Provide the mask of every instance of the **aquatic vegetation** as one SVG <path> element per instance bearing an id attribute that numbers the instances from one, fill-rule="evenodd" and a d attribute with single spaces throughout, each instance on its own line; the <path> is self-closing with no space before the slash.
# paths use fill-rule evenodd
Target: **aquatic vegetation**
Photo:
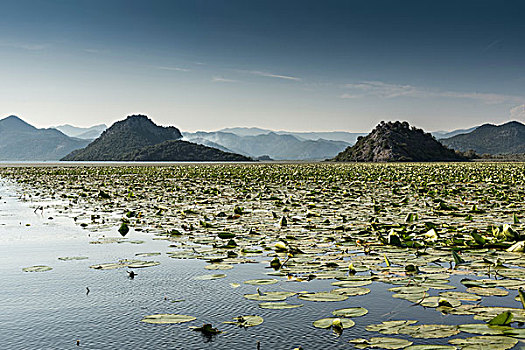
<path id="1" fill-rule="evenodd" d="M 227 164 L 160 167 L 75 167 L 3 168 L 0 174 L 18 181 L 33 198 L 63 200 L 53 208 L 63 216 L 74 217 L 75 223 L 91 234 L 90 243 L 101 249 L 107 244 L 139 244 L 145 241 L 131 239 L 135 232 L 143 232 L 166 245 L 165 251 L 138 253 L 128 259 L 105 263 L 90 262 L 90 267 L 99 270 L 148 267 L 152 269 L 163 268 L 157 262 L 136 259 L 156 256 L 202 260 L 203 274 L 191 277 L 189 282 L 199 286 L 223 284 L 240 299 L 253 304 L 261 312 L 300 313 L 315 305 L 326 305 L 326 312 L 309 319 L 314 328 L 345 329 L 356 323 L 366 329 L 362 337 L 351 342 L 356 348 L 465 349 L 486 346 L 496 349 L 509 349 L 525 334 L 519 322 L 525 322 L 525 258 L 523 251 L 525 239 L 525 164 L 471 164 L 339 164 L 243 165 Z M 440 319 L 443 324 L 420 324 L 415 320 L 396 320 L 395 310 L 385 310 L 384 322 L 368 322 L 369 298 L 382 285 L 390 299 L 414 310 L 430 309 L 434 313 L 465 318 L 458 324 L 449 324 L 447 317 Z M 240 265 L 260 263 L 261 274 L 239 280 L 223 273 L 205 274 L 235 269 Z M 238 316 L 233 321 L 219 320 L 246 327 L 261 321 L 260 316 Z M 412 344 L 419 339 L 429 339 L 437 344 Z M 400 336 L 411 340 L 384 337 L 369 337 L 379 334 Z M 480 335 L 468 338 L 471 345 L 461 338 L 461 333 Z M 86 257 L 61 257 L 60 260 L 78 260 Z M 311 286 L 322 282 L 324 288 Z"/>

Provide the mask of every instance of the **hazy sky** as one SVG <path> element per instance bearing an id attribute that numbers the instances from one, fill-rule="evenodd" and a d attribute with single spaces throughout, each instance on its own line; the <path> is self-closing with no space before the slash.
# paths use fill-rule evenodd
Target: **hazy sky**
<path id="1" fill-rule="evenodd" d="M 197 1 L 173 0 L 162 1 L 64 0 L 0 0 L 0 118 L 13 114 L 40 128 L 66 123 L 82 126 L 113 122 L 133 113 L 146 114 L 159 124 L 176 126 L 183 130 L 212 130 L 234 126 L 255 126 L 273 129 L 370 131 L 380 120 L 404 120 L 430 131 L 468 127 L 486 122 L 499 123 L 512 119 L 525 121 L 525 5 L 523 1 L 443 0 L 392 1 L 269 0 Z"/>

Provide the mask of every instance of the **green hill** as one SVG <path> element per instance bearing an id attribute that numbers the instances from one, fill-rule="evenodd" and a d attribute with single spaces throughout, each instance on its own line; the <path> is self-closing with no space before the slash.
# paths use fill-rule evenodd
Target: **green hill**
<path id="1" fill-rule="evenodd" d="M 168 140 L 176 140 L 181 138 L 182 136 L 179 130 L 173 126 L 167 127 L 158 126 L 150 120 L 147 116 L 141 115 L 132 115 L 123 120 L 115 123 L 85 148 L 73 152 L 62 159 L 68 161 L 114 161 L 125 160 L 125 156 L 128 154 L 146 147 L 161 143 Z"/>
<path id="2" fill-rule="evenodd" d="M 465 152 L 469 150 L 473 150 L 479 154 L 512 154 L 525 153 L 525 125 L 517 121 L 513 121 L 501 125 L 485 124 L 476 128 L 475 130 L 469 133 L 457 135 L 449 138 L 441 139 L 440 142 L 457 150 Z"/>
<path id="3" fill-rule="evenodd" d="M 406 122 L 382 122 L 367 136 L 358 138 L 357 142 L 354 146 L 349 147 L 332 159 L 333 161 L 346 162 L 401 162 L 412 161 L 416 162 L 427 161 L 459 161 L 466 160 L 466 158 L 458 154 L 453 150 L 447 148 L 440 143 L 431 135 L 418 128 L 412 127 Z"/>
<path id="4" fill-rule="evenodd" d="M 125 156 L 134 161 L 194 161 L 250 161 L 250 158 L 237 154 L 222 151 L 218 149 L 180 140 L 171 140 L 155 145 L 146 147 Z"/>
<path id="5" fill-rule="evenodd" d="M 173 126 L 167 127 L 158 126 L 147 117 L 143 115 L 133 115 L 115 123 L 90 144 L 86 148 L 75 151 L 63 158 L 64 161 L 248 161 L 250 158 L 209 147 L 179 140 L 182 136 L 179 130 Z"/>

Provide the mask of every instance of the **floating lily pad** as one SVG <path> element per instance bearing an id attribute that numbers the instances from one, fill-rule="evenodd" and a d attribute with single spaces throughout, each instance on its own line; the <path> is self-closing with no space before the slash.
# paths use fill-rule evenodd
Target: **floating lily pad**
<path id="1" fill-rule="evenodd" d="M 245 284 L 256 285 L 265 285 L 274 284 L 278 282 L 278 280 L 274 279 L 252 279 L 254 280 L 250 280 L 244 281 Z"/>
<path id="2" fill-rule="evenodd" d="M 509 292 L 500 288 L 490 287 L 485 288 L 479 287 L 469 287 L 471 288 L 467 288 L 467 292 L 482 296 L 505 296 L 509 294 Z"/>
<path id="3" fill-rule="evenodd" d="M 348 296 L 340 294 L 338 294 L 327 292 L 319 292 L 315 293 L 307 293 L 299 295 L 298 298 L 304 300 L 318 302 L 332 302 L 343 301 L 349 298 L 348 297 Z"/>
<path id="4" fill-rule="evenodd" d="M 233 317 L 234 321 L 226 321 L 223 323 L 230 324 L 234 324 L 240 327 L 246 328 L 249 327 L 253 327 L 262 324 L 264 320 L 261 316 L 251 315 L 244 315 L 246 316 Z"/>
<path id="5" fill-rule="evenodd" d="M 70 257 L 59 257 L 58 260 L 65 261 L 84 260 L 88 259 L 88 257 L 82 256 L 72 256 Z"/>
<path id="6" fill-rule="evenodd" d="M 259 307 L 266 309 L 273 309 L 277 310 L 284 309 L 289 309 L 301 307 L 304 305 L 302 304 L 289 304 L 285 302 L 264 302 L 259 304 Z"/>
<path id="7" fill-rule="evenodd" d="M 350 319 L 344 318 L 322 318 L 324 319 L 320 319 L 313 322 L 313 326 L 317 328 L 321 328 L 326 329 L 332 327 L 334 319 L 335 320 L 340 320 L 343 329 L 352 328 L 355 324 L 355 322 Z"/>
<path id="8" fill-rule="evenodd" d="M 456 326 L 445 325 L 437 324 L 430 324 L 428 325 L 410 325 L 399 329 L 399 334 L 405 334 L 411 337 L 416 338 L 423 338 L 427 339 L 434 338 L 444 338 L 452 336 L 457 334 L 460 332 Z"/>
<path id="9" fill-rule="evenodd" d="M 154 315 L 149 315 L 144 317 L 141 321 L 143 322 L 155 324 L 172 324 L 183 323 L 192 321 L 196 319 L 196 317 L 184 315 L 176 314 L 156 314 Z"/>
<path id="10" fill-rule="evenodd" d="M 43 265 L 37 265 L 29 267 L 28 267 L 21 269 L 25 272 L 43 272 L 47 271 L 52 270 L 52 267 L 47 266 Z"/>
<path id="11" fill-rule="evenodd" d="M 391 321 L 384 321 L 380 324 L 367 325 L 366 330 L 369 331 L 373 331 L 378 332 L 382 334 L 399 334 L 399 330 L 407 326 L 417 323 L 417 320 L 395 320 Z"/>
<path id="12" fill-rule="evenodd" d="M 355 348 L 360 349 L 374 348 L 381 349 L 400 349 L 405 348 L 413 344 L 413 342 L 403 339 L 384 337 L 373 337 L 368 340 L 362 338 L 350 340 L 351 343 L 353 343 Z"/>
<path id="13" fill-rule="evenodd" d="M 368 313 L 368 310 L 362 307 L 354 307 L 352 308 L 346 308 L 334 310 L 332 313 L 334 316 L 343 317 L 357 317 L 365 315 Z"/>
<path id="14" fill-rule="evenodd" d="M 208 275 L 203 275 L 194 277 L 194 280 L 212 280 L 224 278 L 226 277 L 226 274 L 206 274 Z"/>
<path id="15" fill-rule="evenodd" d="M 370 293 L 370 289 L 369 288 L 357 287 L 349 287 L 345 288 L 338 288 L 331 291 L 330 293 L 341 294 L 347 296 L 353 296 L 364 295 Z"/>
<path id="16" fill-rule="evenodd" d="M 283 301 L 287 298 L 292 296 L 296 294 L 297 293 L 292 292 L 288 292 L 282 291 L 284 292 L 277 291 L 279 292 L 269 292 L 258 294 L 260 293 L 252 294 L 245 294 L 244 296 L 246 299 L 260 301 Z"/>
<path id="17" fill-rule="evenodd" d="M 475 336 L 471 337 L 462 339 L 455 339 L 449 340 L 449 343 L 455 345 L 459 346 L 463 350 L 476 350 L 481 349 L 500 350 L 504 350 L 513 348 L 518 342 L 518 340 L 510 337 L 502 336 Z"/>

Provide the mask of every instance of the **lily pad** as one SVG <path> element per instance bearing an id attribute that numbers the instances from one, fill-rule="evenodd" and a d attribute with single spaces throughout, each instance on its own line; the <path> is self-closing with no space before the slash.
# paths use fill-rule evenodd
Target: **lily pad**
<path id="1" fill-rule="evenodd" d="M 283 309 L 289 309 L 301 307 L 304 305 L 302 304 L 289 304 L 285 302 L 264 302 L 259 304 L 259 308 L 270 309 L 278 310 Z"/>
<path id="2" fill-rule="evenodd" d="M 350 319 L 344 318 L 322 318 L 324 319 L 320 319 L 313 322 L 313 326 L 317 328 L 321 328 L 326 329 L 332 327 L 334 319 L 335 320 L 340 320 L 343 329 L 352 328 L 355 324 L 355 322 Z"/>
<path id="3" fill-rule="evenodd" d="M 362 338 L 350 340 L 351 343 L 353 343 L 355 348 L 360 349 L 374 348 L 381 349 L 402 349 L 413 344 L 413 342 L 403 339 L 384 337 L 373 337 L 368 340 Z"/>
<path id="4" fill-rule="evenodd" d="M 349 298 L 348 297 L 348 296 L 340 294 L 338 294 L 327 292 L 319 292 L 315 293 L 307 293 L 299 295 L 298 298 L 304 300 L 318 302 L 332 302 L 343 301 Z"/>
<path id="5" fill-rule="evenodd" d="M 226 321 L 223 323 L 230 324 L 234 324 L 240 327 L 246 328 L 249 327 L 253 327 L 262 324 L 264 320 L 261 316 L 251 315 L 244 315 L 246 316 L 233 317 L 234 321 Z"/>
<path id="6" fill-rule="evenodd" d="M 196 317 L 178 314 L 157 314 L 153 315 L 149 315 L 144 317 L 141 321 L 143 322 L 155 324 L 172 324 L 183 323 L 192 321 L 196 319 Z"/>
<path id="7" fill-rule="evenodd" d="M 47 271 L 52 270 L 52 267 L 47 266 L 43 265 L 37 265 L 29 267 L 28 267 L 21 269 L 25 272 L 43 272 Z"/>
<path id="8" fill-rule="evenodd" d="M 194 277 L 194 280 L 212 280 L 224 278 L 226 277 L 226 274 L 206 274 L 208 275 L 203 275 Z"/>
<path id="9" fill-rule="evenodd" d="M 366 315 L 368 312 L 368 310 L 362 307 L 354 307 L 352 308 L 346 308 L 334 310 L 332 313 L 334 316 L 341 317 L 358 317 Z"/>
<path id="10" fill-rule="evenodd" d="M 476 336 L 462 339 L 461 338 L 449 340 L 449 343 L 455 345 L 459 346 L 463 350 L 477 350 L 481 349 L 500 350 L 504 350 L 513 348 L 518 342 L 518 340 L 510 337 L 502 336 Z"/>
<path id="11" fill-rule="evenodd" d="M 256 285 L 265 285 L 274 284 L 278 282 L 278 280 L 276 279 L 254 279 L 250 280 L 244 281 L 245 284 Z"/>

